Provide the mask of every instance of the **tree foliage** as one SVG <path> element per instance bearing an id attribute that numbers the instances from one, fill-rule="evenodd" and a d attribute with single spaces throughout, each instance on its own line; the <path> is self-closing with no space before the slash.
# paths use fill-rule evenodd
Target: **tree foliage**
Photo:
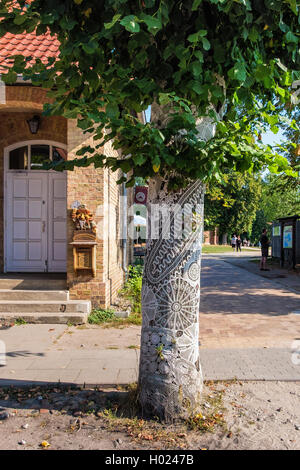
<path id="1" fill-rule="evenodd" d="M 261 196 L 259 203 L 259 208 L 252 226 L 251 239 L 254 242 L 258 242 L 263 228 L 269 228 L 269 235 L 271 235 L 271 228 L 272 222 L 281 217 L 285 217 L 294 215 L 300 212 L 300 208 L 299 187 L 297 184 L 297 179 L 293 179 L 291 184 L 282 184 L 285 176 L 269 175 L 262 181 Z"/>
<path id="2" fill-rule="evenodd" d="M 257 176 L 246 174 L 231 172 L 223 176 L 224 183 L 216 185 L 209 185 L 205 197 L 205 223 L 207 230 L 218 226 L 220 234 L 231 233 L 242 234 L 251 232 L 252 223 L 255 218 L 259 204 L 261 193 L 261 179 Z"/>
<path id="3" fill-rule="evenodd" d="M 58 164 L 57 170 L 93 164 L 97 167 L 107 166 L 115 170 L 120 168 L 126 173 L 131 171 L 128 185 L 134 184 L 134 176 L 171 175 L 171 183 L 174 188 L 184 185 L 185 179 L 214 177 L 219 180 L 224 169 L 233 169 L 238 171 L 257 170 L 266 165 L 273 171 L 289 171 L 287 160 L 254 138 L 263 128 L 270 127 L 276 132 L 280 119 L 280 111 L 290 100 L 291 85 L 299 76 L 299 6 L 297 0 L 89 0 L 36 0 L 28 2 L 24 0 L 1 0 L 0 34 L 31 32 L 42 34 L 48 30 L 59 39 L 61 46 L 59 60 L 50 59 L 45 65 L 38 59 L 33 66 L 29 66 L 29 58 L 16 57 L 13 66 L 4 78 L 7 83 L 13 83 L 19 73 L 36 85 L 48 88 L 52 102 L 45 107 L 45 113 L 79 119 L 78 126 L 86 132 L 94 134 L 95 146 L 82 148 L 78 153 L 78 159 Z M 168 121 L 143 124 L 137 115 L 153 103 L 157 103 L 171 110 Z M 216 135 L 207 142 L 198 138 L 197 123 L 205 114 L 218 121 Z M 102 152 L 103 144 L 112 138 L 114 149 L 122 149 L 122 157 L 106 157 Z M 226 114 L 221 122 L 216 114 L 221 110 Z"/>
<path id="4" fill-rule="evenodd" d="M 284 217 L 297 214 L 300 209 L 300 205 L 299 192 L 298 188 L 292 186 L 286 185 L 284 190 L 278 191 L 275 190 L 279 178 L 275 175 L 269 175 L 264 183 L 262 190 L 261 207 L 264 211 L 267 222 L 271 222 L 275 220 L 279 217 Z"/>
<path id="5" fill-rule="evenodd" d="M 280 192 L 283 196 L 287 191 L 291 191 L 295 190 L 298 191 L 298 206 L 297 210 L 300 215 L 300 113 L 299 106 L 296 106 L 289 111 L 290 118 L 296 123 L 296 126 L 290 127 L 285 125 L 284 135 L 286 139 L 286 146 L 285 155 L 294 171 L 299 176 L 293 177 L 283 173 L 272 179 L 272 191 L 274 194 Z"/>

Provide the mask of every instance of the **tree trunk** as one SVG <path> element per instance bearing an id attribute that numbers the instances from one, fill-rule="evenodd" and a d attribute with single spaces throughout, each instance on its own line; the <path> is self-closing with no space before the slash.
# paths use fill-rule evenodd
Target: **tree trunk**
<path id="1" fill-rule="evenodd" d="M 199 357 L 199 315 L 201 244 L 202 240 L 204 185 L 198 180 L 181 191 L 168 193 L 166 189 L 167 182 L 155 177 L 149 184 L 148 209 L 148 236 L 142 292 L 142 304 L 143 322 L 142 326 L 139 383 L 140 402 L 145 414 L 158 417 L 169 422 L 179 418 L 184 418 L 198 410 L 202 385 L 202 375 Z M 183 225 L 183 231 L 181 235 L 180 230 Z M 158 216 L 159 210 L 162 216 Z"/>
<path id="2" fill-rule="evenodd" d="M 203 208 L 205 187 L 199 180 L 176 192 L 168 192 L 168 182 L 160 177 L 150 179 L 148 195 L 148 229 L 147 246 L 142 291 L 142 309 L 143 321 L 142 325 L 139 382 L 139 391 L 140 403 L 145 414 L 163 419 L 169 422 L 192 415 L 199 410 L 203 380 L 199 356 L 199 320 L 201 248 L 203 233 Z M 155 102 L 151 106 L 151 121 L 159 128 L 163 128 L 171 117 L 173 107 L 160 105 Z M 208 115 L 197 119 L 196 124 L 199 139 L 206 141 L 212 138 L 216 131 L 216 122 Z M 216 81 L 225 88 L 225 83 L 222 77 L 216 76 Z M 174 145 L 180 144 L 181 133 L 178 134 L 178 142 L 174 141 Z M 220 118 L 224 111 L 222 107 L 218 114 Z M 159 217 L 158 211 L 168 217 Z"/>
<path id="3" fill-rule="evenodd" d="M 222 245 L 227 245 L 228 238 L 228 234 L 226 233 L 222 235 Z"/>

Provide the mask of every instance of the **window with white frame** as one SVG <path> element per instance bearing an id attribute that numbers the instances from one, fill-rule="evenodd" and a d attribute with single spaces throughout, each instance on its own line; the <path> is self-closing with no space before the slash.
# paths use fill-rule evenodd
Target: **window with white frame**
<path id="1" fill-rule="evenodd" d="M 44 163 L 48 163 L 52 161 L 57 162 L 67 159 L 67 152 L 66 150 L 54 145 L 42 144 L 38 143 L 36 144 L 20 145 L 20 147 L 14 149 L 9 152 L 9 157 L 8 170 L 42 170 Z"/>

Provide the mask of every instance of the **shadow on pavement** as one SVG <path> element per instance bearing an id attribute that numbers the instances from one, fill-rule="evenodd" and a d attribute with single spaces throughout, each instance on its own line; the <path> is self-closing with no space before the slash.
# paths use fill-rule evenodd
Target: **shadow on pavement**
<path id="1" fill-rule="evenodd" d="M 107 409 L 121 413 L 124 417 L 134 415 L 139 411 L 135 406 L 136 401 L 136 389 L 132 387 L 127 389 L 119 387 L 112 389 L 102 389 L 100 385 L 86 388 L 66 383 L 51 383 L 0 379 L 0 420 L 5 418 L 1 418 L 1 413 L 9 412 L 12 410 L 31 410 L 32 414 L 39 413 L 58 411 L 78 417 L 87 415 L 100 413 Z"/>

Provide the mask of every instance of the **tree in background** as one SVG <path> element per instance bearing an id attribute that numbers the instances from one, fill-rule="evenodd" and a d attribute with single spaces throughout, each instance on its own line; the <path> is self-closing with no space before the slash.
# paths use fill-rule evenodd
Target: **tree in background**
<path id="1" fill-rule="evenodd" d="M 265 228 L 267 229 L 269 238 L 271 236 L 271 232 L 270 227 L 267 222 L 266 216 L 265 215 L 264 210 L 260 209 L 258 209 L 256 213 L 255 218 L 253 222 L 252 227 L 250 238 L 251 242 L 257 245 L 259 242 L 262 234 L 262 230 Z"/>
<path id="2" fill-rule="evenodd" d="M 280 112 L 290 101 L 291 84 L 299 77 L 299 9 L 297 0 L 142 0 L 34 0 L 25 6 L 25 1 L 2 0 L 0 34 L 34 31 L 41 35 L 49 29 L 60 41 L 60 57 L 45 64 L 38 61 L 32 67 L 24 57 L 16 58 L 14 66 L 5 77 L 6 83 L 14 83 L 18 73 L 36 85 L 50 89 L 49 97 L 54 100 L 45 107 L 46 115 L 57 114 L 78 119 L 78 126 L 95 139 L 94 145 L 82 148 L 77 154 L 83 158 L 58 163 L 55 168 L 71 170 L 76 166 L 108 167 L 114 170 L 120 169 L 129 176 L 119 179 L 130 187 L 137 175 L 149 180 L 149 203 L 157 209 L 167 208 L 172 212 L 169 235 L 166 225 L 158 220 L 156 237 L 149 239 L 144 273 L 142 307 L 143 313 L 139 384 L 139 399 L 145 413 L 170 420 L 199 410 L 202 379 L 198 345 L 199 285 L 204 182 L 213 178 L 220 182 L 222 173 L 229 170 L 256 172 L 267 165 L 272 171 L 290 171 L 286 159 L 254 138 L 265 127 L 275 128 L 280 121 Z M 188 236 L 178 237 L 175 232 L 183 209 L 191 208 L 188 224 L 192 229 Z M 102 153 L 103 143 L 112 141 L 113 149 L 122 150 L 122 156 L 108 157 Z M 150 104 L 152 108 L 151 123 L 140 122 L 139 116 Z"/>
<path id="3" fill-rule="evenodd" d="M 300 213 L 299 184 L 295 178 L 291 179 L 287 178 L 283 175 L 274 175 L 268 174 L 261 183 L 261 197 L 259 203 L 259 207 L 253 225 L 251 235 L 251 241 L 256 244 L 260 239 L 263 228 L 269 228 L 269 234 L 271 237 L 271 228 L 272 222 L 279 218 Z M 286 184 L 282 184 L 284 180 Z"/>
<path id="4" fill-rule="evenodd" d="M 261 178 L 252 174 L 246 173 L 243 174 L 231 171 L 223 176 L 224 182 L 220 184 L 208 185 L 205 197 L 204 221 L 206 229 L 212 229 L 215 227 L 219 227 L 219 234 L 231 234 L 235 233 L 241 235 L 251 233 L 252 223 L 255 218 L 259 203 L 261 194 Z"/>

